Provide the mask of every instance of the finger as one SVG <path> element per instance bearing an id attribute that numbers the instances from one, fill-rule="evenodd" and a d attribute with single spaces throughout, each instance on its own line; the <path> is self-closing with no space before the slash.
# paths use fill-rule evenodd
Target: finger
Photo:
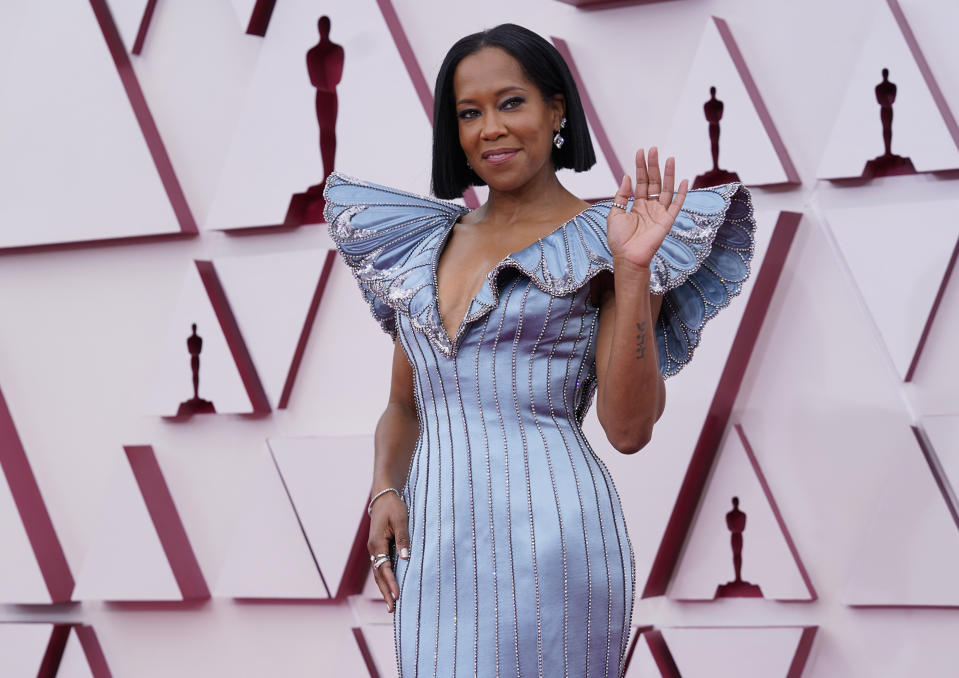
<path id="1" fill-rule="evenodd" d="M 658 162 L 658 148 L 654 146 L 650 148 L 648 156 L 648 167 L 647 171 L 648 177 L 648 184 L 646 196 L 658 194 L 661 192 L 661 177 Z"/>
<path id="2" fill-rule="evenodd" d="M 675 173 L 675 158 L 671 156 L 666 161 L 664 169 L 663 186 L 660 195 L 659 201 L 664 207 L 668 208 L 673 200 Z"/>
<path id="3" fill-rule="evenodd" d="M 385 586 L 385 596 L 387 604 L 387 608 L 389 612 L 393 612 L 396 600 L 399 596 L 398 588 L 394 574 L 391 567 L 391 563 L 388 561 L 382 564 L 379 569 L 380 576 Z"/>
<path id="4" fill-rule="evenodd" d="M 397 552 L 401 559 L 408 560 L 410 556 L 410 540 L 408 530 L 408 519 L 404 516 L 398 520 L 394 528 L 395 541 Z"/>
<path id="5" fill-rule="evenodd" d="M 635 157 L 636 171 L 636 181 L 635 196 L 637 200 L 647 196 L 648 186 L 648 175 L 646 169 L 644 150 L 641 146 L 638 150 Z"/>
<path id="6" fill-rule="evenodd" d="M 631 184 L 628 175 L 624 174 L 623 178 L 614 197 L 613 202 L 621 204 L 627 204 L 629 200 L 631 191 Z"/>
<path id="7" fill-rule="evenodd" d="M 388 541 L 383 529 L 377 525 L 376 527 L 371 526 L 370 535 L 367 546 L 368 551 L 371 556 L 376 556 L 380 554 L 389 554 L 389 548 Z M 373 568 L 374 574 L 374 578 L 387 604 L 388 611 L 392 611 L 392 605 L 395 599 L 392 595 L 392 591 L 389 585 L 390 582 L 384 577 L 384 568 L 389 568 L 389 561 L 377 568 Z"/>
<path id="8" fill-rule="evenodd" d="M 374 577 L 377 585 L 386 603 L 388 612 L 392 612 L 394 601 L 393 601 L 388 582 L 383 575 L 383 570 L 389 567 L 389 563 L 385 563 L 378 569 L 374 569 Z"/>
<path id="9" fill-rule="evenodd" d="M 674 220 L 678 215 L 682 207 L 688 191 L 688 179 L 683 179 L 679 185 L 677 195 L 667 210 Z"/>

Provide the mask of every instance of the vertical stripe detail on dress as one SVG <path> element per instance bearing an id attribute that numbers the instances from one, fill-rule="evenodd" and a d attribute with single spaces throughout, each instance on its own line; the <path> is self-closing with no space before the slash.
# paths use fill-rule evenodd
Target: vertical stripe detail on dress
<path id="1" fill-rule="evenodd" d="M 532 492 L 529 469 L 529 451 L 527 438 L 520 411 L 517 384 L 517 350 L 522 334 L 524 316 L 526 301 L 534 283 L 530 280 L 527 284 L 521 301 L 517 325 L 514 337 L 511 356 L 512 391 L 514 406 L 521 437 L 525 477 L 531 549 L 531 559 L 533 574 L 536 606 L 537 646 L 537 664 L 539 677 L 543 678 L 542 653 L 542 625 L 540 592 L 538 566 L 536 560 L 536 543 L 532 501 Z M 534 350 L 528 360 L 532 361 Z"/>
<path id="2" fill-rule="evenodd" d="M 497 565 L 495 546 L 494 511 L 491 470 L 490 465 L 490 447 L 485 418 L 479 379 L 479 365 L 481 351 L 484 345 L 489 323 L 492 315 L 487 315 L 483 325 L 482 333 L 478 342 L 475 363 L 477 410 L 480 414 L 479 418 L 481 423 L 484 441 L 486 469 L 486 478 L 488 494 L 490 539 L 492 562 L 492 579 L 494 592 L 493 601 L 494 613 L 493 617 L 495 652 L 496 675 L 499 676 L 500 670 L 499 631 L 499 602 L 498 587 L 496 575 Z"/>
<path id="3" fill-rule="evenodd" d="M 452 562 L 452 592 L 453 614 L 452 632 L 453 640 L 453 655 L 450 659 L 454 675 L 456 670 L 456 662 L 458 627 L 458 602 L 456 543 L 455 526 L 456 522 L 455 513 L 455 454 L 449 454 L 450 466 L 450 486 L 449 490 L 450 500 L 450 538 Z M 437 379 L 442 395 L 442 400 L 446 414 L 449 442 L 451 451 L 453 445 L 452 424 L 449 409 L 450 404 L 442 375 L 438 375 Z M 426 342 L 433 357 L 434 364 L 438 364 L 438 357 L 432 343 Z M 437 576 L 439 582 L 442 559 L 441 547 L 437 563 Z M 434 658 L 434 678 L 437 670 L 437 658 Z M 439 636 L 439 623 L 437 629 L 437 647 Z M 441 606 L 438 599 L 438 614 Z"/>
<path id="4" fill-rule="evenodd" d="M 607 582 L 611 581 L 612 577 L 609 565 L 609 557 L 605 526 L 597 483 L 594 470 L 594 464 L 587 464 L 591 477 L 597 509 L 597 514 L 600 524 L 600 531 L 602 539 L 604 562 Z M 608 676 L 609 670 L 609 629 L 612 613 L 612 601 L 611 592 L 607 586 L 607 614 L 605 638 L 606 638 L 603 676 Z M 589 327 L 589 333 L 587 339 L 587 347 L 585 351 L 586 356 L 595 356 L 594 333 L 596 327 L 595 316 Z M 585 359 L 580 362 L 577 378 L 578 383 L 585 383 L 582 377 L 583 369 L 590 361 Z M 591 454 L 592 461 L 596 461 L 595 455 Z"/>
<path id="5" fill-rule="evenodd" d="M 532 398 L 533 390 L 532 378 L 533 366 L 531 360 L 530 369 L 530 403 L 535 422 L 543 440 L 545 457 L 547 462 L 559 525 L 563 572 L 563 678 L 569 678 L 569 641 L 568 637 L 569 615 L 569 590 L 566 536 L 554 470 L 547 440 L 540 427 Z M 573 305 L 567 300 L 567 309 L 562 321 L 562 325 L 553 343 L 547 360 L 546 377 L 547 399 L 549 406 L 549 412 L 554 424 L 562 437 L 568 453 L 568 449 L 562 430 L 556 419 L 552 396 L 552 362 L 557 348 L 562 341 L 567 341 L 566 332 Z"/>
<path id="6" fill-rule="evenodd" d="M 520 671 L 518 616 L 516 603 L 515 574 L 513 561 L 510 487 L 509 470 L 509 445 L 501 410 L 496 378 L 496 354 L 506 315 L 505 310 L 520 279 L 516 277 L 506 292 L 505 297 L 500 303 L 499 314 L 499 322 L 492 350 L 492 387 L 495 405 L 503 436 L 505 490 L 507 527 L 507 542 L 510 553 L 509 561 L 510 569 L 510 589 L 512 593 L 513 625 L 514 638 L 513 643 L 516 664 L 517 678 L 522 678 Z"/>
<path id="7" fill-rule="evenodd" d="M 463 404 L 457 358 L 453 362 L 453 374 L 466 448 L 469 496 L 473 574 L 473 598 L 474 604 L 473 627 L 473 674 L 475 678 L 478 673 L 478 629 L 479 621 L 477 548 L 475 509 L 472 452 L 465 408 Z M 453 473 L 451 469 L 451 484 L 453 481 Z M 454 542 L 454 560 L 455 558 L 455 540 Z M 454 658 L 454 673 L 456 666 Z"/>

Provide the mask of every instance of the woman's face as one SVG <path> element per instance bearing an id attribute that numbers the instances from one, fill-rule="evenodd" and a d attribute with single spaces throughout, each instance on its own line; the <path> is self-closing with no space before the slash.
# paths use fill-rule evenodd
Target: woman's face
<path id="1" fill-rule="evenodd" d="M 563 115 L 563 96 L 558 94 L 546 101 L 535 84 L 526 78 L 519 63 L 504 50 L 494 47 L 486 47 L 462 59 L 455 72 L 453 81 L 460 143 L 473 170 L 494 190 L 510 191 L 522 187 L 542 173 L 554 171 L 551 159 L 552 139 Z"/>

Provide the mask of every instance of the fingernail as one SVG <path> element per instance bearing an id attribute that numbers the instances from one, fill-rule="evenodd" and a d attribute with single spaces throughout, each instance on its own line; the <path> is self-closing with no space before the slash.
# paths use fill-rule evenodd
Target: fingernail
<path id="1" fill-rule="evenodd" d="M 401 558 L 406 559 L 408 559 L 410 555 L 410 552 L 408 547 L 402 547 L 400 552 Z"/>
<path id="2" fill-rule="evenodd" d="M 398 598 L 397 594 L 391 591 L 391 595 L 394 601 Z"/>
<path id="3" fill-rule="evenodd" d="M 392 610 L 388 602 L 386 606 L 388 612 L 392 612 Z"/>

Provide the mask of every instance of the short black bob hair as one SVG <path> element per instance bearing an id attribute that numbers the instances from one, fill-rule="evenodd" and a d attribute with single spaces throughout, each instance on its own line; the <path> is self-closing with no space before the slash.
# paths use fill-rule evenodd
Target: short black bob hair
<path id="1" fill-rule="evenodd" d="M 484 181 L 467 165 L 467 160 L 460 144 L 453 83 L 455 71 L 461 60 L 485 47 L 497 47 L 505 51 L 518 61 L 528 79 L 536 84 L 545 99 L 558 93 L 564 96 L 567 123 L 562 132 L 566 140 L 561 149 L 552 148 L 552 157 L 555 169 L 568 168 L 578 172 L 587 170 L 595 164 L 596 160 L 584 112 L 575 82 L 564 59 L 554 46 L 537 34 L 516 24 L 505 23 L 461 38 L 450 48 L 439 70 L 434 93 L 432 177 L 432 191 L 437 197 L 446 199 L 457 198 L 471 185 L 485 185 Z"/>

